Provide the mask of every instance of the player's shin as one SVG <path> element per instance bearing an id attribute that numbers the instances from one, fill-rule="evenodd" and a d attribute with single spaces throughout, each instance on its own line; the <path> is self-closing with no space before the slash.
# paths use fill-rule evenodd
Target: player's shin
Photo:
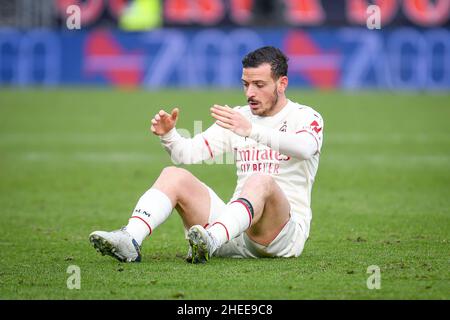
<path id="1" fill-rule="evenodd" d="M 242 233 L 250 227 L 253 217 L 253 208 L 250 202 L 244 198 L 240 198 L 227 205 L 225 209 L 216 220 L 212 222 L 208 230 L 212 236 L 217 240 L 219 246 L 236 237 Z"/>
<path id="2" fill-rule="evenodd" d="M 144 239 L 149 235 L 161 224 L 168 218 L 173 209 L 172 203 L 166 194 L 154 188 L 151 188 L 142 195 L 138 202 L 126 227 L 126 231 L 141 245 Z"/>

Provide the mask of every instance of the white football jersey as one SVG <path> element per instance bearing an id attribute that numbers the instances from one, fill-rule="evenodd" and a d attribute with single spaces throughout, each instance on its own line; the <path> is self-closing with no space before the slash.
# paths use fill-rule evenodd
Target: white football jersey
<path id="1" fill-rule="evenodd" d="M 315 140 L 316 151 L 312 157 L 306 160 L 301 160 L 288 155 L 281 154 L 277 151 L 250 138 L 242 137 L 215 124 L 197 136 L 192 140 L 203 143 L 203 150 L 198 150 L 197 155 L 201 154 L 201 158 L 213 158 L 227 152 L 234 152 L 237 174 L 237 185 L 232 200 L 238 197 L 247 178 L 254 173 L 263 173 L 271 175 L 278 184 L 285 194 L 291 206 L 291 214 L 296 215 L 307 237 L 309 236 L 310 222 L 312 217 L 311 204 L 311 193 L 319 162 L 319 157 L 323 139 L 323 120 L 320 114 L 310 107 L 298 104 L 288 100 L 287 105 L 275 115 L 270 117 L 264 117 L 253 115 L 248 105 L 234 108 L 240 112 L 254 124 L 266 127 L 287 133 L 311 135 Z"/>

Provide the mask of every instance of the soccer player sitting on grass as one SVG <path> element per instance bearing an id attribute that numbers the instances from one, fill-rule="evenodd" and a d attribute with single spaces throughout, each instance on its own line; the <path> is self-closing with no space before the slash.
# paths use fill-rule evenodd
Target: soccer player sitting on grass
<path id="1" fill-rule="evenodd" d="M 216 121 L 211 127 L 190 139 L 181 137 L 175 127 L 179 112 L 176 107 L 170 114 L 162 110 L 152 119 L 151 131 L 160 138 L 162 144 L 175 162 L 186 164 L 198 163 L 228 152 L 234 152 L 237 171 L 237 185 L 231 201 L 225 204 L 215 192 L 187 170 L 173 166 L 165 168 L 149 190 L 145 192 L 139 200 L 126 227 L 111 232 L 95 231 L 88 237 L 96 250 L 125 262 L 141 261 L 140 250 L 143 240 L 168 218 L 174 207 L 178 211 L 185 226 L 190 247 L 187 257 L 187 261 L 195 263 L 208 261 L 212 256 L 249 258 L 270 257 L 296 257 L 301 254 L 309 234 L 311 217 L 311 191 L 318 166 L 323 137 L 323 121 L 319 113 L 307 106 L 288 100 L 285 94 L 288 83 L 287 73 L 288 69 L 287 58 L 279 49 L 272 47 L 262 47 L 248 54 L 242 61 L 243 66 L 242 81 L 248 105 L 234 108 L 216 105 L 211 108 L 211 115 Z"/>

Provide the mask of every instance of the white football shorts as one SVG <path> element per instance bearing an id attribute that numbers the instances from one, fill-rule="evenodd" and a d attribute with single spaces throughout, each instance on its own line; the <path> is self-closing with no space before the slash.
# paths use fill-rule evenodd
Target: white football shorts
<path id="1" fill-rule="evenodd" d="M 296 215 L 291 215 L 290 219 L 277 236 L 268 246 L 264 246 L 251 240 L 245 232 L 227 242 L 214 252 L 213 256 L 240 258 L 284 257 L 298 257 L 302 252 L 307 238 L 304 233 Z M 209 192 L 211 202 L 208 223 L 210 224 L 215 221 L 226 205 L 212 189 L 205 185 Z"/>

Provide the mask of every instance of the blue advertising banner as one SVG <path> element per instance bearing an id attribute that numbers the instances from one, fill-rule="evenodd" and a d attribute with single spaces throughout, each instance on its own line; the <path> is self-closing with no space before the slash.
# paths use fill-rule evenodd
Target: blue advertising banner
<path id="1" fill-rule="evenodd" d="M 434 90 L 450 90 L 450 31 L 446 29 L 418 29 L 409 27 L 387 30 L 370 30 L 362 28 L 311 29 L 296 28 L 280 29 L 250 29 L 246 28 L 214 29 L 162 29 L 146 32 L 124 32 L 101 29 L 82 31 L 33 30 L 24 32 L 14 29 L 0 29 L 0 85 L 25 86 L 93 85 L 136 86 L 151 89 L 170 87 L 202 88 L 207 87 L 231 88 L 241 86 L 241 59 L 246 53 L 261 46 L 272 45 L 280 48 L 289 56 L 289 78 L 291 87 L 355 89 Z"/>

